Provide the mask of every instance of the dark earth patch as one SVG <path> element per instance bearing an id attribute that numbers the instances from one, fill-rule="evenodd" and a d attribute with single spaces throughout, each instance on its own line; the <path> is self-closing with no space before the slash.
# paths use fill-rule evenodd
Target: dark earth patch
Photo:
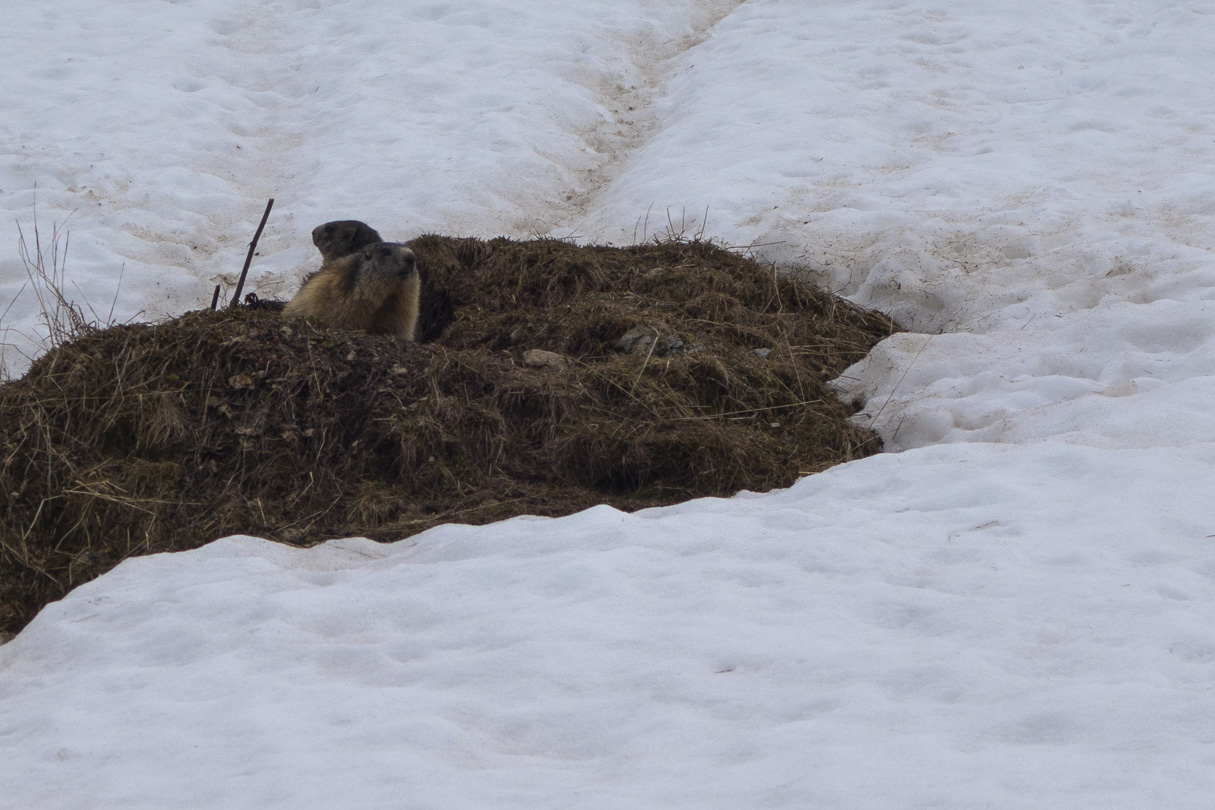
<path id="1" fill-rule="evenodd" d="M 521 514 L 562 516 L 604 502 L 628 511 L 706 496 L 789 486 L 799 477 L 880 450 L 878 438 L 846 421 L 854 410 L 838 401 L 826 384 L 896 328 L 890 320 L 733 253 L 702 242 L 674 242 L 625 248 L 581 247 L 557 240 L 491 241 L 425 236 L 411 242 L 424 283 L 419 345 L 363 333 L 324 331 L 265 307 L 193 312 L 163 323 L 120 326 L 79 335 L 38 359 L 23 378 L 0 385 L 0 630 L 18 631 L 46 604 L 134 555 L 193 548 L 230 534 L 249 534 L 304 546 L 342 535 L 395 541 L 444 522 L 485 523 Z"/>

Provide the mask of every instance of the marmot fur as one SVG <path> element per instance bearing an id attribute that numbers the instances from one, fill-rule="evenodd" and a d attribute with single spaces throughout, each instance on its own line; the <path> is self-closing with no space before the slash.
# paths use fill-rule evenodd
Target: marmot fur
<path id="1" fill-rule="evenodd" d="M 348 255 L 326 260 L 319 271 L 307 279 L 297 294 L 286 306 L 283 314 L 289 317 L 307 317 L 322 326 L 335 329 L 363 330 L 373 334 L 389 334 L 415 341 L 419 308 L 420 281 L 413 252 L 403 244 L 377 242 Z"/>
<path id="2" fill-rule="evenodd" d="M 324 262 L 328 262 L 353 253 L 369 245 L 382 242 L 380 234 L 365 223 L 355 220 L 341 220 L 328 222 L 316 227 L 312 232 L 312 240 L 321 253 Z"/>

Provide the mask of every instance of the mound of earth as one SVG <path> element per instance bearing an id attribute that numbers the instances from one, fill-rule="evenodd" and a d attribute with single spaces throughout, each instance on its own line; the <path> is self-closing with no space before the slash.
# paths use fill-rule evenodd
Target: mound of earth
<path id="1" fill-rule="evenodd" d="M 445 522 L 485 523 L 520 514 L 565 515 L 602 502 L 629 510 L 705 496 L 789 486 L 797 477 L 880 450 L 879 439 L 846 421 L 852 412 L 825 385 L 895 328 L 890 320 L 727 251 L 699 242 L 617 248 L 577 246 L 559 241 L 485 241 L 428 236 L 412 241 L 424 282 L 419 344 L 362 333 L 325 331 L 263 307 L 194 312 L 164 323 L 121 326 L 82 335 L 41 357 L 23 378 L 0 386 L 0 629 L 17 630 L 45 604 L 133 555 L 192 548 L 237 532 L 301 545 L 352 534 L 393 541 Z"/>

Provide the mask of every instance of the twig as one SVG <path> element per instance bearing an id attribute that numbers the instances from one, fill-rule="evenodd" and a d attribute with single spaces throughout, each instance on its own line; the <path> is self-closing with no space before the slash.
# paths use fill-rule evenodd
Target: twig
<path id="1" fill-rule="evenodd" d="M 28 285 L 30 282 L 26 281 L 10 301 L 5 310 L 0 315 L 0 322 L 1 324 L 12 307 Z"/>
<path id="2" fill-rule="evenodd" d="M 117 298 L 125 271 L 125 261 L 120 267 L 120 272 L 114 295 L 111 302 L 111 306 L 105 322 L 107 328 L 113 325 L 113 315 Z"/>
<path id="3" fill-rule="evenodd" d="M 214 289 L 213 295 L 210 308 L 213 312 L 217 309 L 217 304 L 221 289 L 221 285 L 217 284 Z"/>
<path id="4" fill-rule="evenodd" d="M 701 227 L 697 233 L 695 234 L 694 241 L 702 241 L 707 228 L 707 219 L 709 210 L 709 206 L 707 204 Z"/>
<path id="5" fill-rule="evenodd" d="M 238 305 L 240 300 L 246 278 L 258 241 L 266 223 L 274 202 L 274 198 L 270 198 L 267 205 L 260 223 L 250 244 L 249 249 L 236 289 L 235 293 L 229 305 L 230 307 L 234 307 Z"/>
<path id="6" fill-rule="evenodd" d="M 788 408 L 802 407 L 809 405 L 824 402 L 821 398 L 781 405 L 753 408 L 715 414 L 701 414 L 684 417 L 671 417 L 670 421 L 682 421 L 729 417 L 752 414 Z"/>
<path id="7" fill-rule="evenodd" d="M 644 224 L 640 216 L 635 224 L 633 235 L 633 244 L 642 244 L 637 238 L 637 230 L 640 226 L 642 230 L 641 242 L 645 240 L 648 232 L 648 220 L 654 204 L 655 203 L 651 202 L 644 216 Z"/>
<path id="8" fill-rule="evenodd" d="M 747 245 L 727 245 L 723 246 L 723 250 L 736 251 L 751 251 L 756 248 L 786 244 L 788 240 L 781 240 L 765 243 L 754 242 Z"/>
<path id="9" fill-rule="evenodd" d="M 451 510 L 420 518 L 388 524 L 377 528 L 381 530 L 388 530 L 406 526 L 443 520 L 453 516 L 509 504 L 531 500 L 544 497 L 544 493 L 538 493 L 517 498 L 481 504 L 475 506 L 457 510 Z"/>
<path id="10" fill-rule="evenodd" d="M 870 422 L 870 426 L 876 428 L 877 421 L 885 409 L 920 356 L 928 346 L 932 335 L 927 335 L 926 340 L 907 367 L 882 406 Z"/>
<path id="11" fill-rule="evenodd" d="M 633 397 L 636 388 L 641 378 L 656 347 L 658 339 L 660 335 L 656 333 L 644 361 L 642 367 L 634 381 L 628 393 L 629 397 Z"/>

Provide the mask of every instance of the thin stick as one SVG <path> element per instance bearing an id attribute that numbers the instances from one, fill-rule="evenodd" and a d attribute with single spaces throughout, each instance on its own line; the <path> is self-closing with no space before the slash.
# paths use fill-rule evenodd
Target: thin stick
<path id="1" fill-rule="evenodd" d="M 274 202 L 274 198 L 270 198 L 267 205 L 260 223 L 249 247 L 249 249 L 240 278 L 236 287 L 235 295 L 231 301 L 229 306 L 234 307 L 238 305 L 250 265 L 259 239 L 267 220 Z"/>
<path id="2" fill-rule="evenodd" d="M 711 418 L 716 418 L 731 417 L 740 415 L 751 414 L 788 408 L 801 407 L 812 404 L 824 402 L 822 399 L 809 400 L 781 405 L 754 408 L 734 411 L 717 414 L 698 414 L 693 416 L 679 417 L 671 417 L 670 421 L 676 421 L 699 420 Z"/>
<path id="3" fill-rule="evenodd" d="M 642 367 L 630 390 L 628 394 L 631 398 L 641 378 L 656 347 L 657 341 L 661 336 L 655 329 L 655 334 L 650 346 Z"/>
<path id="4" fill-rule="evenodd" d="M 125 269 L 125 262 L 120 267 L 120 273 L 114 296 L 112 299 L 111 306 L 104 326 L 107 328 L 113 325 L 113 315 L 116 304 L 116 300 L 120 289 Z"/>
<path id="5" fill-rule="evenodd" d="M 885 409 L 920 356 L 925 350 L 929 344 L 932 335 L 926 335 L 926 340 L 911 362 L 907 367 L 882 406 L 870 422 L 870 427 L 876 426 L 877 420 L 881 416 Z"/>
<path id="6" fill-rule="evenodd" d="M 221 285 L 216 285 L 214 290 L 210 308 L 213 312 L 217 309 L 217 304 L 221 289 Z"/>

